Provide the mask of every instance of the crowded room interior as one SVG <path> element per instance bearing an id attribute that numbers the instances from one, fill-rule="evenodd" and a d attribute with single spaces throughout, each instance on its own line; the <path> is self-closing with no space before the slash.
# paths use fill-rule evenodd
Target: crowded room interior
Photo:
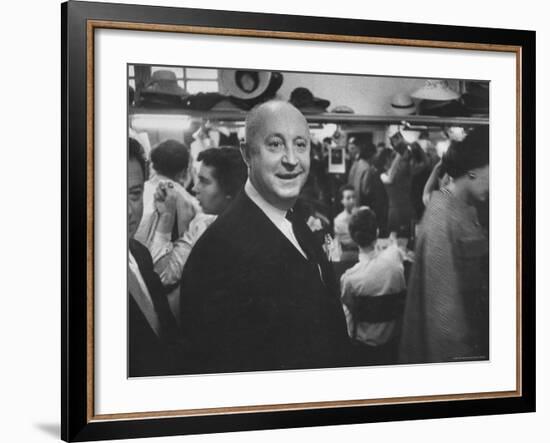
<path id="1" fill-rule="evenodd" d="M 480 80 L 393 77 L 195 67 L 129 64 L 128 69 L 128 264 L 129 377 L 359 366 L 438 363 L 489 360 L 489 82 Z"/>

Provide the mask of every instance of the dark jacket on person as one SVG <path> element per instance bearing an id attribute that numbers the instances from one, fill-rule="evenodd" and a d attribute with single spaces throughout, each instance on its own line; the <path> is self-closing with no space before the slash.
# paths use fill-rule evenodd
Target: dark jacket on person
<path id="1" fill-rule="evenodd" d="M 155 311 L 159 319 L 161 334 L 157 335 L 152 328 L 132 295 L 128 293 L 128 376 L 133 377 L 163 375 L 178 373 L 179 369 L 178 358 L 182 355 L 178 348 L 180 339 L 175 320 L 170 310 L 166 296 L 166 292 L 159 277 L 154 270 L 152 259 L 148 249 L 136 240 L 130 239 L 129 244 L 130 251 L 138 266 L 141 275 L 152 299 Z"/>
<path id="2" fill-rule="evenodd" d="M 184 270 L 181 288 L 181 321 L 185 346 L 186 373 L 199 373 L 295 369 L 342 366 L 348 363 L 348 339 L 345 320 L 332 270 L 321 248 L 314 240 L 311 232 L 302 220 L 295 235 L 306 240 L 308 249 L 315 260 L 307 260 L 245 193 L 241 192 L 222 215 L 212 224 L 195 245 Z"/>
<path id="3" fill-rule="evenodd" d="M 364 159 L 360 158 L 353 163 L 348 178 L 348 183 L 354 187 L 356 198 L 356 202 L 358 206 L 368 206 L 375 212 L 381 237 L 385 235 L 388 221 L 388 206 L 389 208 L 388 196 L 380 177 L 380 173 L 376 167 Z"/>

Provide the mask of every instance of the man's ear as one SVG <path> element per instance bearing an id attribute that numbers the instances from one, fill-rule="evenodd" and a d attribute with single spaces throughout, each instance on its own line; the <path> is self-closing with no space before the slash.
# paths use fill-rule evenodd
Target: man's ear
<path id="1" fill-rule="evenodd" d="M 250 149 L 249 145 L 245 142 L 242 142 L 240 145 L 240 150 L 243 160 L 247 166 L 248 168 L 250 165 L 250 154 L 249 156 Z"/>

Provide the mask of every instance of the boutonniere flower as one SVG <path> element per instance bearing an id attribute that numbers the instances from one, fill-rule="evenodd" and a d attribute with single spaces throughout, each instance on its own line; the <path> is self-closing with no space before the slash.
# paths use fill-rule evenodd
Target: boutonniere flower
<path id="1" fill-rule="evenodd" d="M 320 219 L 310 216 L 306 222 L 311 231 L 314 232 L 318 231 L 323 229 L 323 227 Z"/>

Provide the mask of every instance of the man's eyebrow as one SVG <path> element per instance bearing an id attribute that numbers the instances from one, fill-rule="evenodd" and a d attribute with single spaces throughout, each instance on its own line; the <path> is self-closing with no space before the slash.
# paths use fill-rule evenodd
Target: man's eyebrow
<path id="1" fill-rule="evenodd" d="M 278 137 L 284 139 L 285 139 L 285 135 L 284 134 L 279 132 L 274 132 L 276 133 L 271 133 L 267 134 L 265 138 L 267 139 L 271 137 Z M 298 134 L 293 137 L 292 140 L 295 140 L 299 138 L 308 139 L 308 141 L 310 137 L 308 135 Z"/>
<path id="2" fill-rule="evenodd" d="M 142 184 L 135 184 L 130 187 L 131 190 L 133 190 L 137 188 L 138 189 L 143 189 L 144 187 L 144 185 Z"/>

